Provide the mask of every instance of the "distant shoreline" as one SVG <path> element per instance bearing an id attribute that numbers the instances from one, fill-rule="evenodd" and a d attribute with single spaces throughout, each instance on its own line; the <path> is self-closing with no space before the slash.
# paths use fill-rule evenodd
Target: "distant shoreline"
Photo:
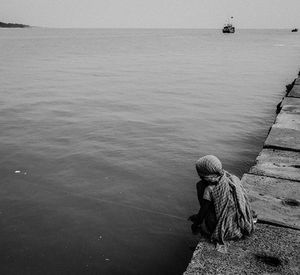
<path id="1" fill-rule="evenodd" d="M 21 24 L 15 23 L 8 23 L 0 22 L 0 28 L 27 28 L 31 26 L 28 25 Z"/>

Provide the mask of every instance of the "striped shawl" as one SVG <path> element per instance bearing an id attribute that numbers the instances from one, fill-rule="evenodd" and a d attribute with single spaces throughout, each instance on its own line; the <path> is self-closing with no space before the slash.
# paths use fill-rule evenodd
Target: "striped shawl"
<path id="1" fill-rule="evenodd" d="M 225 240 L 233 239 L 237 239 L 247 235 L 251 234 L 253 230 L 253 222 L 250 205 L 248 200 L 244 189 L 241 184 L 239 179 L 233 175 L 224 170 L 224 174 L 214 188 L 213 187 L 212 195 L 217 221 L 216 227 L 211 237 L 213 241 L 220 243 L 224 243 Z"/>

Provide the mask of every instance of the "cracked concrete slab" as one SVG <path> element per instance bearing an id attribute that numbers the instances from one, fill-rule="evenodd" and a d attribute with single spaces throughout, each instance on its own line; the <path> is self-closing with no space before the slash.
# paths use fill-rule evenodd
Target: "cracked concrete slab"
<path id="1" fill-rule="evenodd" d="M 300 77 L 299 77 L 295 79 L 294 85 L 300 85 Z"/>
<path id="2" fill-rule="evenodd" d="M 287 151 L 272 149 L 263 149 L 259 155 L 256 160 L 256 165 L 252 166 L 249 172 L 251 174 L 273 177 L 278 178 L 300 181 L 300 152 Z"/>
<path id="3" fill-rule="evenodd" d="M 285 128 L 297 130 L 300 130 L 300 114 L 296 113 L 294 113 L 280 112 L 278 115 L 274 124 L 273 127 L 281 128 Z"/>
<path id="4" fill-rule="evenodd" d="M 299 202 L 300 194 L 300 182 L 261 176 L 249 174 L 243 174 L 242 183 L 247 192 L 252 208 L 258 215 L 258 219 L 277 221 L 282 224 L 294 226 L 300 229 L 300 200 Z"/>
<path id="5" fill-rule="evenodd" d="M 281 103 L 280 105 L 281 109 L 281 112 L 294 113 L 300 114 L 300 98 L 285 97 Z"/>
<path id="6" fill-rule="evenodd" d="M 264 144 L 264 147 L 267 148 L 283 149 L 284 150 L 300 151 L 300 131 L 293 129 L 274 127 L 273 126 Z"/>
<path id="7" fill-rule="evenodd" d="M 289 97 L 293 97 L 300 98 L 300 84 L 297 85 L 295 84 L 292 89 L 287 96 Z"/>

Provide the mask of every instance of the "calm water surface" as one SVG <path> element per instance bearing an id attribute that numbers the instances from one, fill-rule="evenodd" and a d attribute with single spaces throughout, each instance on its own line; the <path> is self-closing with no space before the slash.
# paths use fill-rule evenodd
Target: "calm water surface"
<path id="1" fill-rule="evenodd" d="M 180 274 L 185 270 L 198 239 L 191 234 L 187 217 L 198 210 L 195 188 L 197 178 L 194 168 L 195 160 L 205 154 L 215 154 L 222 160 L 225 168 L 240 176 L 249 169 L 261 148 L 273 120 L 276 105 L 284 94 L 285 86 L 295 78 L 300 62 L 300 35 L 286 30 L 243 30 L 231 35 L 224 35 L 218 30 L 108 30 L 44 29 L 0 29 L 0 185 L 0 274 Z"/>

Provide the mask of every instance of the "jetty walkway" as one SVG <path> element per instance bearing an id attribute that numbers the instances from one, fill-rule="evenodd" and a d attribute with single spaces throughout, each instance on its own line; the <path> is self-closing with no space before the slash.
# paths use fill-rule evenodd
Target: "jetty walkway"
<path id="1" fill-rule="evenodd" d="M 184 275 L 207 274 L 300 274 L 300 71 L 299 75 L 292 84 L 287 86 L 287 93 L 277 107 L 277 116 L 270 130 L 261 152 L 256 160 L 256 164 L 242 178 L 242 184 L 246 188 L 252 207 L 258 215 L 258 220 L 253 235 L 243 240 L 227 243 L 227 253 L 222 253 L 217 251 L 214 245 L 205 239 L 201 238 Z"/>

